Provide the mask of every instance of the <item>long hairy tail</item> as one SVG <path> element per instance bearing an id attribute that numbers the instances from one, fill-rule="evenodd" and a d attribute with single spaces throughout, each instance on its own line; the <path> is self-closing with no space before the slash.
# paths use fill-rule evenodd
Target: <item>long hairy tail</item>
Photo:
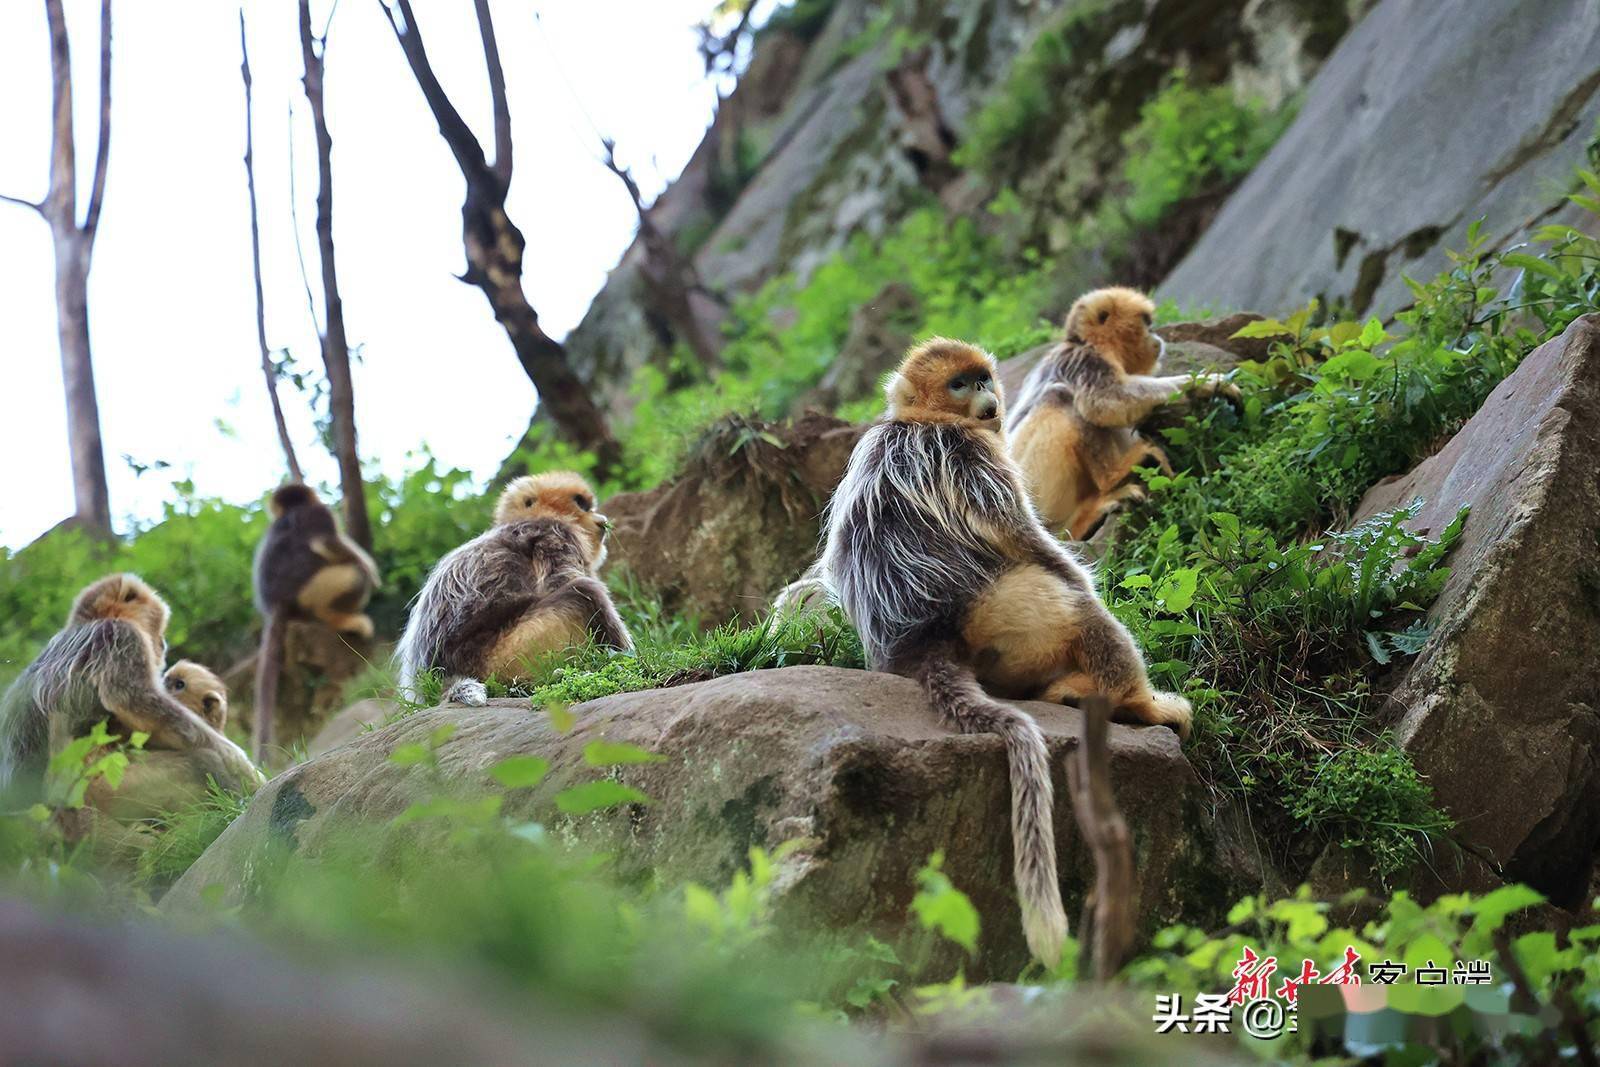
<path id="1" fill-rule="evenodd" d="M 285 653 L 286 617 L 282 609 L 274 609 L 266 614 L 256 666 L 254 705 L 254 725 L 252 741 L 252 757 L 258 765 L 265 766 L 268 747 L 272 742 L 278 685 Z"/>
<path id="2" fill-rule="evenodd" d="M 917 673 L 932 706 L 946 723 L 964 733 L 993 733 L 1002 736 L 1007 750 L 1012 798 L 1012 827 L 1015 877 L 1026 940 L 1034 956 L 1052 969 L 1056 967 L 1069 929 L 1060 894 L 1053 826 L 1053 789 L 1048 751 L 1042 731 L 1031 715 L 995 701 L 982 691 L 971 669 L 946 652 L 937 652 L 922 660 Z"/>

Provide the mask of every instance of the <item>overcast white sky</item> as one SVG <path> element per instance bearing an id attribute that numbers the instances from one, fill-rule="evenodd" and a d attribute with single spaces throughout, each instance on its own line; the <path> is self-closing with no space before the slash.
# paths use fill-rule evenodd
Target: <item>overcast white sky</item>
<path id="1" fill-rule="evenodd" d="M 200 492 L 240 501 L 255 499 L 282 476 L 254 335 L 236 6 L 219 0 L 119 0 L 113 12 L 113 127 L 108 189 L 90 282 L 91 334 L 112 503 L 119 530 L 158 515 L 173 478 L 193 477 Z M 326 96 L 332 138 L 338 266 L 350 338 L 364 350 L 355 385 L 362 457 L 391 473 L 412 465 L 407 455 L 425 443 L 445 462 L 489 477 L 527 424 L 536 397 L 481 294 L 452 277 L 463 267 L 460 233 L 461 178 L 375 0 L 340 0 L 329 37 Z M 548 330 L 561 337 L 575 324 L 633 234 L 634 219 L 623 189 L 597 162 L 593 122 L 612 136 L 650 196 L 688 160 L 715 108 L 716 86 L 704 79 L 693 30 L 714 0 L 493 0 L 515 131 L 516 171 L 509 209 L 530 242 L 524 285 Z M 56 331 L 51 243 L 46 223 L 26 209 L 0 203 L 0 450 L 6 469 L 0 501 L 0 544 L 17 548 L 73 511 Z M 314 258 L 315 155 L 303 94 L 294 0 L 247 0 L 269 345 L 290 347 L 303 368 L 321 369 L 288 221 L 289 105 L 294 104 L 297 186 L 306 253 Z M 44 194 L 48 165 L 50 76 L 43 4 L 3 0 L 0 23 L 0 191 L 36 200 Z M 413 0 L 439 78 L 487 146 L 489 103 L 476 27 L 468 0 Z M 66 0 L 72 38 L 81 185 L 92 169 L 98 26 L 94 0 Z M 290 388 L 283 393 L 301 460 L 314 482 L 333 478 L 333 463 L 316 444 L 305 404 Z M 136 477 L 122 456 L 144 465 L 166 460 L 173 468 Z M 313 0 L 313 19 L 321 25 L 329 0 Z"/>

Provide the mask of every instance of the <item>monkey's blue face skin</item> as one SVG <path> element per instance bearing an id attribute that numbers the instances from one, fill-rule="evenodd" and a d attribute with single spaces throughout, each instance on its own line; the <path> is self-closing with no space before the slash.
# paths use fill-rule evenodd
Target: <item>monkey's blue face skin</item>
<path id="1" fill-rule="evenodd" d="M 1001 405 L 992 376 L 987 371 L 968 371 L 954 376 L 949 382 L 947 388 L 959 408 L 964 406 L 970 418 L 988 421 L 998 417 Z"/>

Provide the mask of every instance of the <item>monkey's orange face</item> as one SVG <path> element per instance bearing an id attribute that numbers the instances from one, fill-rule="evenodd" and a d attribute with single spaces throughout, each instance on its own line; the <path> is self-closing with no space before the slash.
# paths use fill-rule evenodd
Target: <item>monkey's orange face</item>
<path id="1" fill-rule="evenodd" d="M 1163 342 L 1152 332 L 1154 305 L 1147 296 L 1133 289 L 1115 287 L 1093 291 L 1079 298 L 1069 313 L 1066 323 L 1068 340 L 1081 340 L 1093 346 L 1103 355 L 1117 360 L 1126 374 L 1147 374 L 1154 368 L 1163 350 Z"/>
<path id="2" fill-rule="evenodd" d="M 591 569 L 597 569 L 605 556 L 604 540 L 611 527 L 610 520 L 596 510 L 597 502 L 594 492 L 582 477 L 573 472 L 555 471 L 518 478 L 510 483 L 502 493 L 493 518 L 497 525 L 537 518 L 553 519 L 567 523 L 577 529 L 589 552 Z"/>
<path id="3" fill-rule="evenodd" d="M 887 386 L 889 416 L 896 421 L 950 423 L 998 431 L 1003 410 L 1003 396 L 992 357 L 974 346 L 943 338 L 935 338 L 911 350 Z"/>
<path id="4" fill-rule="evenodd" d="M 123 573 L 106 577 L 85 588 L 75 602 L 70 621 L 79 623 L 103 619 L 119 619 L 133 623 L 148 637 L 159 652 L 164 645 L 164 636 L 170 613 L 166 604 L 152 588 L 135 575 Z"/>

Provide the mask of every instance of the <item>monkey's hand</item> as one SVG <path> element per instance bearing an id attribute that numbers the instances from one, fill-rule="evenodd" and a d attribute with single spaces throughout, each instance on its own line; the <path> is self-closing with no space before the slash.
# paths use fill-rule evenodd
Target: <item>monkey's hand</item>
<path id="1" fill-rule="evenodd" d="M 226 737 L 208 728 L 209 735 L 205 743 L 191 751 L 191 756 L 205 773 L 215 780 L 218 786 L 235 793 L 248 794 L 253 792 L 267 779 L 241 748 Z"/>
<path id="2" fill-rule="evenodd" d="M 1191 396 L 1205 398 L 1221 397 L 1235 403 L 1239 402 L 1241 395 L 1239 388 L 1229 379 L 1228 375 L 1220 373 L 1205 373 L 1194 375 L 1184 390 Z"/>

